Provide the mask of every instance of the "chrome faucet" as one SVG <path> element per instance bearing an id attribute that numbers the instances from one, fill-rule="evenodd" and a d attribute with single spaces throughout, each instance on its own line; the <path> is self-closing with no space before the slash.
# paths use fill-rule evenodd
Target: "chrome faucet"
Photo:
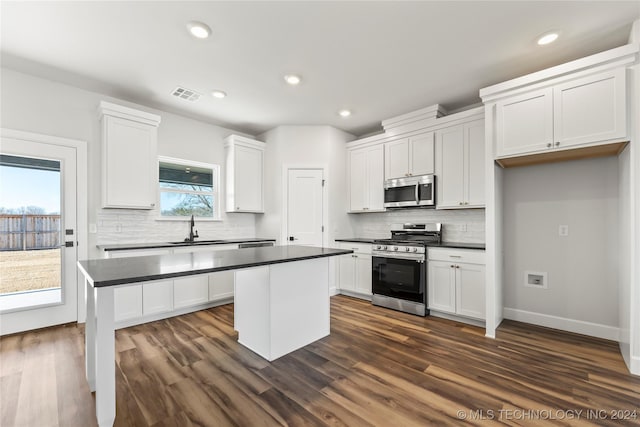
<path id="1" fill-rule="evenodd" d="M 194 239 L 199 237 L 197 230 L 196 229 L 194 234 L 194 230 L 195 223 L 194 219 L 194 215 L 192 215 L 190 221 L 190 230 L 189 237 L 185 238 L 184 242 L 190 242 L 192 243 L 196 240 Z"/>

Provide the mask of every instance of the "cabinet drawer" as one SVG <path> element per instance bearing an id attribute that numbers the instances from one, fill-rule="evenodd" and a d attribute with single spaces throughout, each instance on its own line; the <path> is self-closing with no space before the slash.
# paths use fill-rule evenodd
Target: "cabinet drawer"
<path id="1" fill-rule="evenodd" d="M 361 243 L 349 242 L 336 242 L 337 247 L 340 249 L 352 250 L 355 252 L 365 254 L 371 254 L 371 244 L 366 243 L 366 244 Z"/>
<path id="2" fill-rule="evenodd" d="M 428 248 L 428 260 L 438 261 L 455 262 L 479 264 L 485 264 L 485 250 L 465 249 L 455 249 L 433 248 Z"/>

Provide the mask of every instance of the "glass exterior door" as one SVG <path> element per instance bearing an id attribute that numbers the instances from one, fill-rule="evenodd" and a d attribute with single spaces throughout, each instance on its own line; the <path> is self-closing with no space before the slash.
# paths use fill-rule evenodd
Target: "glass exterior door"
<path id="1" fill-rule="evenodd" d="M 0 195 L 0 333 L 5 334 L 77 320 L 76 226 L 76 149 L 49 144 L 3 138 L 0 156 L 0 181 L 2 188 Z"/>

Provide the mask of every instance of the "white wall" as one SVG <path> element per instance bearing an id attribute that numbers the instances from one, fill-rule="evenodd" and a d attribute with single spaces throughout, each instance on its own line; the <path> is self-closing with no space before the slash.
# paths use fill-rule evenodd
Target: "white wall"
<path id="1" fill-rule="evenodd" d="M 281 237 L 286 230 L 283 215 L 283 168 L 287 166 L 300 167 L 327 167 L 327 172 L 325 177 L 327 188 L 328 217 L 325 221 L 327 236 L 326 242 L 331 243 L 336 236 L 351 235 L 350 225 L 347 218 L 346 165 L 346 143 L 355 137 L 349 134 L 328 126 L 280 126 L 265 133 L 258 138 L 267 143 L 265 155 L 265 213 L 256 218 L 257 234 L 273 237 Z"/>
<path id="2" fill-rule="evenodd" d="M 401 223 L 428 223 L 439 222 L 443 224 L 443 241 L 450 242 L 485 243 L 485 209 L 446 210 L 424 209 L 403 209 L 379 213 L 362 213 L 349 215 L 354 235 L 355 237 L 390 238 L 390 225 Z M 338 237 L 352 237 L 344 235 Z"/>
<path id="3" fill-rule="evenodd" d="M 187 236 L 189 228 L 186 222 L 155 221 L 157 211 L 101 209 L 100 126 L 97 108 L 100 101 L 105 100 L 160 115 L 162 120 L 158 130 L 158 154 L 168 156 L 213 163 L 223 164 L 223 137 L 237 132 L 169 113 L 119 100 L 108 96 L 3 68 L 0 86 L 0 102 L 2 106 L 0 121 L 2 127 L 86 141 L 88 145 L 89 161 L 89 223 L 97 225 L 98 233 L 89 235 L 89 257 L 93 258 L 101 255 L 94 245 L 103 243 L 146 242 L 155 241 L 180 240 Z M 223 214 L 223 222 L 202 222 L 196 225 L 202 238 L 233 237 L 255 237 L 255 220 L 253 214 L 235 214 L 227 215 Z M 121 232 L 116 232 L 117 224 L 121 225 Z"/>
<path id="4" fill-rule="evenodd" d="M 505 317 L 512 318 L 515 310 L 600 325 L 594 335 L 611 334 L 608 338 L 617 339 L 618 315 L 618 215 L 618 158 L 608 157 L 509 169 L 504 171 L 504 199 L 503 203 L 504 221 L 504 291 Z M 548 290 L 524 287 L 524 270 L 548 273 Z M 560 224 L 569 225 L 569 237 L 560 237 L 557 231 Z M 562 320 L 556 327 L 563 326 Z"/>

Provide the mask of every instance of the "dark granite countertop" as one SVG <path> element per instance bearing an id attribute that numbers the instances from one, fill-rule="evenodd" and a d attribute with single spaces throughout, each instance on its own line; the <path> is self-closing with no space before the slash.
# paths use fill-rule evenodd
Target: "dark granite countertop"
<path id="1" fill-rule="evenodd" d="M 475 243 L 453 242 L 442 242 L 440 243 L 427 243 L 428 248 L 429 247 L 456 248 L 461 249 L 468 249 L 485 250 L 485 243 Z M 374 240 L 379 240 L 375 238 L 341 238 L 334 241 L 338 242 L 369 243 L 370 244 L 374 243 Z"/>
<path id="2" fill-rule="evenodd" d="M 345 242 L 362 243 L 366 243 L 371 244 L 377 239 L 373 238 L 338 238 L 340 239 L 335 239 L 336 242 Z"/>
<path id="3" fill-rule="evenodd" d="M 428 243 L 427 246 L 430 247 L 453 248 L 461 249 L 465 249 L 486 250 L 486 247 L 485 243 L 475 243 L 453 242 L 443 242 L 439 243 Z"/>
<path id="4" fill-rule="evenodd" d="M 197 239 L 194 243 L 184 242 L 174 242 L 136 243 L 97 245 L 97 248 L 106 251 L 130 250 L 139 249 L 167 248 L 189 246 L 197 246 L 216 245 L 245 243 L 264 242 L 275 242 L 275 239 L 259 238 L 241 238 L 237 239 L 229 239 L 209 240 L 205 239 L 198 241 Z"/>
<path id="5" fill-rule="evenodd" d="M 164 279 L 238 269 L 317 258 L 342 255 L 354 252 L 350 250 L 301 246 L 274 246 L 242 249 L 234 249 L 211 252 L 204 252 L 105 259 L 93 259 L 78 262 L 78 266 L 85 275 L 91 278 L 95 287 L 101 287 Z"/>

